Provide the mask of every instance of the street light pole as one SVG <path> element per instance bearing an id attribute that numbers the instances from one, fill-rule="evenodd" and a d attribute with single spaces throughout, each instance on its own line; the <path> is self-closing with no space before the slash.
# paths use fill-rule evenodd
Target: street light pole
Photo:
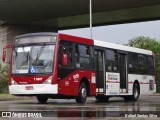
<path id="1" fill-rule="evenodd" d="M 92 0 L 90 0 L 89 3 L 89 10 L 90 8 L 89 12 L 90 16 L 89 14 L 90 18 L 90 37 L 92 40 Z"/>

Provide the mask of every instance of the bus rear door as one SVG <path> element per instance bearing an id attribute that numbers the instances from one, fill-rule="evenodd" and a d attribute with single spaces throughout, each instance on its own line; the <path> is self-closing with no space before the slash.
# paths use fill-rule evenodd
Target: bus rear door
<path id="1" fill-rule="evenodd" d="M 104 54 L 104 50 L 99 49 L 95 49 L 95 61 L 96 75 L 96 93 L 99 94 L 105 94 L 105 67 Z"/>
<path id="2" fill-rule="evenodd" d="M 127 53 L 123 53 L 119 52 L 119 65 L 120 79 L 120 94 L 123 93 L 121 94 L 125 93 L 128 93 L 128 79 L 127 64 Z"/>

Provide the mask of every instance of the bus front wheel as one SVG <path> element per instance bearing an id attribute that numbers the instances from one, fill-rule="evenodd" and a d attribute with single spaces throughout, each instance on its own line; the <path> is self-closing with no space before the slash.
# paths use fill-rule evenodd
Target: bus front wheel
<path id="1" fill-rule="evenodd" d="M 133 86 L 133 94 L 130 96 L 125 96 L 124 99 L 126 101 L 137 101 L 139 97 L 140 90 L 139 85 L 135 83 Z"/>
<path id="2" fill-rule="evenodd" d="M 46 104 L 48 99 L 48 97 L 40 95 L 39 96 L 38 94 L 37 99 L 40 104 Z"/>
<path id="3" fill-rule="evenodd" d="M 78 97 L 76 98 L 76 102 L 82 104 L 86 102 L 87 96 L 87 88 L 85 83 L 83 82 L 82 82 L 79 87 Z"/>

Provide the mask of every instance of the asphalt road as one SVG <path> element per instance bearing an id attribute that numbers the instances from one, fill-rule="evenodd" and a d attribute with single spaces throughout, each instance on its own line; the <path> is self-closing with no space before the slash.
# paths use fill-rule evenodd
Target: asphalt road
<path id="1" fill-rule="evenodd" d="M 121 98 L 112 98 L 106 103 L 98 103 L 94 97 L 90 98 L 87 99 L 87 103 L 82 105 L 75 102 L 75 100 L 66 100 L 50 99 L 47 104 L 39 104 L 36 99 L 17 101 L 0 101 L 0 105 L 1 117 L 2 115 L 3 113 L 3 118 L 2 117 L 0 119 L 5 119 L 4 117 L 10 114 L 13 117 L 41 117 L 43 118 L 37 118 L 40 119 L 45 119 L 42 117 L 47 117 L 45 118 L 51 120 L 56 119 L 61 119 L 65 120 L 70 119 L 68 120 L 75 119 L 85 119 L 83 118 L 92 119 L 113 119 L 114 116 L 114 119 L 127 119 L 125 120 L 132 119 L 151 119 L 155 120 L 156 119 L 160 119 L 160 96 L 140 96 L 139 101 L 135 102 L 126 102 Z M 6 112 L 12 112 L 10 113 L 4 113 Z M 11 118 L 16 120 L 17 118 Z"/>

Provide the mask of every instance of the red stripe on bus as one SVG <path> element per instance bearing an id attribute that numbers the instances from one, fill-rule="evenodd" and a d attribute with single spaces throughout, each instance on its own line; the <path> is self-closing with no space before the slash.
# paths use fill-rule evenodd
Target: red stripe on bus
<path id="1" fill-rule="evenodd" d="M 112 83 L 119 83 L 121 82 L 115 81 L 107 81 L 105 82 Z"/>
<path id="2" fill-rule="evenodd" d="M 83 44 L 94 45 L 94 43 L 92 39 L 84 38 L 70 35 L 62 34 L 60 33 L 58 37 L 59 40 L 63 40 L 68 41 L 82 43 Z"/>
<path id="3" fill-rule="evenodd" d="M 115 81 L 105 81 L 108 83 L 119 83 L 121 82 Z M 140 82 L 140 84 L 148 84 L 150 83 L 146 83 Z M 128 84 L 133 84 L 133 82 L 128 82 Z M 154 84 L 156 84 L 155 82 Z"/>

